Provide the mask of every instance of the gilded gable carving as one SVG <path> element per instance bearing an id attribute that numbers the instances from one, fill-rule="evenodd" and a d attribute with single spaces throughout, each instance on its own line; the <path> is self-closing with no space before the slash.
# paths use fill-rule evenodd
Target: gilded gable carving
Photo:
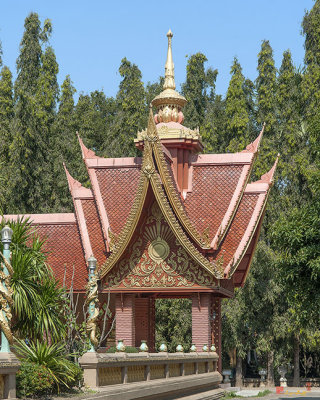
<path id="1" fill-rule="evenodd" d="M 106 277 L 106 284 L 110 287 L 139 288 L 143 287 L 150 288 L 191 287 L 196 285 L 201 286 L 212 287 L 216 285 L 216 281 L 214 277 L 196 264 L 178 242 L 164 218 L 157 202 L 154 202 L 148 214 L 140 228 L 138 238 L 130 245 L 125 254 L 125 256 Z"/>

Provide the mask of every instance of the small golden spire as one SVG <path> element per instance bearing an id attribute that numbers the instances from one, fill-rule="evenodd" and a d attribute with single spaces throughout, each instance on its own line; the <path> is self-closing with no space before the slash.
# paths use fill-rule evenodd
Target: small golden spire
<path id="1" fill-rule="evenodd" d="M 162 92 L 152 100 L 151 105 L 157 108 L 157 113 L 155 116 L 155 120 L 156 124 L 162 122 L 166 123 L 171 122 L 177 122 L 182 124 L 184 118 L 182 110 L 187 101 L 186 99 L 175 90 L 174 69 L 174 65 L 172 55 L 172 39 L 173 35 L 170 29 L 167 34 L 168 40 L 168 45 L 167 58 L 165 66 L 165 78 Z"/>
<path id="2" fill-rule="evenodd" d="M 172 40 L 173 34 L 171 30 L 170 28 L 167 34 L 168 41 L 168 45 L 167 58 L 165 66 L 165 79 L 163 87 L 165 89 L 171 89 L 175 90 L 176 86 L 175 87 L 174 72 L 174 65 L 172 55 Z"/>

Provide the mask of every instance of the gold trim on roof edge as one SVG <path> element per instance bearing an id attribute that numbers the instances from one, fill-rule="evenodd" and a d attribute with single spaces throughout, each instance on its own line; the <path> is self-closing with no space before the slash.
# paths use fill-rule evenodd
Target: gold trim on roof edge
<path id="1" fill-rule="evenodd" d="M 171 208 L 164 192 L 160 178 L 156 172 L 153 157 L 153 148 L 152 144 L 157 140 L 156 130 L 152 129 L 148 129 L 148 136 L 145 141 L 144 146 L 141 174 L 137 193 L 131 209 L 126 223 L 118 238 L 114 247 L 114 251 L 100 269 L 99 273 L 102 279 L 110 271 L 120 258 L 130 241 L 140 218 L 150 181 L 156 199 L 161 210 L 167 222 L 181 245 L 194 260 L 198 264 L 204 268 L 217 279 L 223 278 L 223 271 L 218 269 L 216 264 L 210 263 L 193 245 L 181 227 Z M 152 118 L 152 109 L 150 114 Z"/>
<path id="2" fill-rule="evenodd" d="M 113 250 L 111 254 L 106 261 L 101 267 L 99 272 L 102 279 L 107 273 L 108 273 L 120 258 L 130 241 L 138 223 L 143 207 L 149 185 L 148 173 L 150 175 L 149 164 L 150 166 L 149 153 L 144 151 L 141 174 L 139 181 L 137 193 L 126 222 L 121 232 L 118 236 L 116 241 L 113 245 Z"/>
<path id="3" fill-rule="evenodd" d="M 213 264 L 200 253 L 194 246 L 190 241 L 185 233 L 181 227 L 172 210 L 166 197 L 161 183 L 160 178 L 156 173 L 151 178 L 151 185 L 157 201 L 162 212 L 167 222 L 174 233 L 180 244 L 194 260 L 198 264 L 204 268 L 210 273 L 214 275 L 215 278 L 219 279 L 223 278 L 223 270 L 219 271 L 216 264 Z"/>
<path id="4" fill-rule="evenodd" d="M 182 202 L 177 193 L 172 182 L 172 179 L 168 170 L 168 166 L 164 158 L 162 147 L 158 134 L 155 123 L 153 118 L 152 111 L 150 111 L 148 127 L 148 131 L 152 129 L 152 135 L 154 139 L 152 142 L 152 147 L 154 152 L 155 158 L 162 182 L 163 184 L 170 203 L 178 218 L 181 224 L 190 236 L 195 243 L 200 247 L 204 249 L 210 249 L 210 243 L 200 236 L 200 235 L 192 224 L 184 209 Z"/>

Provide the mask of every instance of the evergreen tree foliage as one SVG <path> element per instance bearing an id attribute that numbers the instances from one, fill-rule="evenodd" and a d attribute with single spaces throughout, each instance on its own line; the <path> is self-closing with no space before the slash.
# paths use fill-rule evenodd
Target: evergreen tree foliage
<path id="1" fill-rule="evenodd" d="M 225 152 L 226 148 L 228 144 L 228 138 L 225 129 L 226 123 L 225 100 L 221 95 L 214 95 L 214 97 L 209 103 L 206 112 L 205 118 L 202 125 L 200 127 L 200 134 L 201 134 L 204 146 L 204 152 L 209 153 L 220 153 Z"/>
<path id="2" fill-rule="evenodd" d="M 163 77 L 159 77 L 158 81 L 154 82 L 155 83 L 148 82 L 146 86 L 146 102 L 147 110 L 149 106 L 154 98 L 160 94 L 163 89 L 164 79 Z"/>
<path id="3" fill-rule="evenodd" d="M 157 351 L 161 343 L 166 343 L 169 352 L 176 352 L 176 347 L 178 344 L 182 345 L 186 352 L 190 348 L 192 339 L 191 310 L 191 299 L 158 299 L 156 302 L 156 347 Z"/>
<path id="4" fill-rule="evenodd" d="M 54 116 L 54 112 L 57 95 L 56 75 L 58 68 L 53 51 L 49 47 L 43 54 L 42 45 L 47 42 L 52 29 L 50 21 L 46 20 L 42 29 L 37 13 L 32 13 L 25 19 L 25 30 L 20 47 L 20 54 L 17 61 L 17 78 L 14 85 L 15 97 L 15 114 L 13 124 L 13 140 L 10 147 L 10 190 L 13 201 L 8 211 L 13 212 L 39 212 L 46 210 L 50 207 L 51 200 L 50 196 L 52 180 L 50 174 L 50 168 L 48 162 L 48 151 L 50 131 Z"/>
<path id="5" fill-rule="evenodd" d="M 4 66 L 1 71 L 0 76 L 0 159 L 6 166 L 9 160 L 9 147 L 12 139 L 11 134 L 11 125 L 14 114 L 13 91 L 12 74 L 8 67 Z"/>
<path id="6" fill-rule="evenodd" d="M 248 132 L 249 115 L 247 107 L 247 100 L 244 88 L 245 79 L 243 75 L 241 65 L 235 57 L 231 69 L 231 78 L 226 97 L 226 129 L 230 142 L 227 150 L 236 151 L 243 150 L 248 141 L 248 137 L 247 130 Z"/>
<path id="7" fill-rule="evenodd" d="M 257 98 L 257 107 L 258 105 L 257 120 L 258 124 L 266 123 L 266 127 L 265 131 L 268 136 L 268 132 L 274 132 L 274 125 L 276 121 L 275 115 L 276 77 L 276 70 L 273 55 L 273 51 L 268 40 L 264 40 L 261 45 L 261 49 L 258 55 L 258 76 L 256 80 Z"/>
<path id="8" fill-rule="evenodd" d="M 262 128 L 263 123 L 266 123 L 264 137 L 261 148 L 259 159 L 255 167 L 255 178 L 259 179 L 261 175 L 268 171 L 276 158 L 277 153 L 277 149 L 275 146 L 277 139 L 276 98 L 277 81 L 276 80 L 276 70 L 273 55 L 273 51 L 268 40 L 264 40 L 261 45 L 261 49 L 258 55 L 258 76 L 255 83 L 257 95 L 256 97 L 257 105 L 257 122 L 260 129 Z"/>
<path id="9" fill-rule="evenodd" d="M 320 33 L 319 29 L 320 21 L 320 4 L 319 0 L 316 0 L 314 6 L 308 13 L 307 11 L 303 19 L 302 26 L 303 33 L 305 37 L 305 62 L 306 70 L 303 77 L 303 85 L 302 87 L 306 110 L 306 115 L 314 115 L 319 107 L 320 101 Z"/>
<path id="10" fill-rule="evenodd" d="M 182 92 L 188 102 L 184 109 L 185 125 L 192 129 L 200 127 L 204 120 L 208 103 L 209 100 L 214 98 L 215 83 L 218 71 L 210 68 L 206 70 L 204 65 L 207 59 L 203 53 L 197 53 L 188 58 L 186 82 L 182 86 Z"/>
<path id="11" fill-rule="evenodd" d="M 52 152 L 51 161 L 53 168 L 53 190 L 52 194 L 53 204 L 53 209 L 60 212 L 72 210 L 72 200 L 70 195 L 63 165 L 64 161 L 71 174 L 76 176 L 76 172 L 81 164 L 83 163 L 76 133 L 76 123 L 74 99 L 73 97 L 76 91 L 69 75 L 67 75 L 61 86 L 59 101 L 59 107 L 52 129 L 53 134 L 50 139 Z"/>
<path id="12" fill-rule="evenodd" d="M 145 103 L 146 97 L 144 86 L 141 80 L 142 76 L 141 72 L 137 66 L 124 58 L 121 62 L 119 69 L 119 73 L 122 78 L 116 98 L 117 113 L 111 126 L 111 136 L 106 139 L 105 152 L 110 156 L 114 156 L 119 157 L 124 156 L 137 156 L 137 151 L 135 148 L 133 140 L 136 136 L 137 132 L 145 128 L 147 119 L 146 107 Z"/>

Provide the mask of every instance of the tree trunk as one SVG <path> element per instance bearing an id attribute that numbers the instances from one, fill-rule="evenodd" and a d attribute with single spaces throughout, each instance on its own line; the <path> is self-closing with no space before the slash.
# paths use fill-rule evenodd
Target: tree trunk
<path id="1" fill-rule="evenodd" d="M 294 341 L 293 345 L 294 349 L 294 367 L 293 386 L 295 387 L 299 387 L 300 385 L 300 359 L 299 361 L 300 355 L 300 339 L 298 334 L 295 334 L 294 337 Z"/>
<path id="2" fill-rule="evenodd" d="M 270 386 L 274 386 L 274 367 L 273 362 L 274 364 L 274 351 L 272 350 L 268 353 L 267 358 L 267 386 L 272 387 Z"/>
<path id="3" fill-rule="evenodd" d="M 236 379 L 235 386 L 238 387 L 242 387 L 243 383 L 242 368 L 242 361 L 243 361 L 241 357 L 237 356 L 236 365 Z"/>

